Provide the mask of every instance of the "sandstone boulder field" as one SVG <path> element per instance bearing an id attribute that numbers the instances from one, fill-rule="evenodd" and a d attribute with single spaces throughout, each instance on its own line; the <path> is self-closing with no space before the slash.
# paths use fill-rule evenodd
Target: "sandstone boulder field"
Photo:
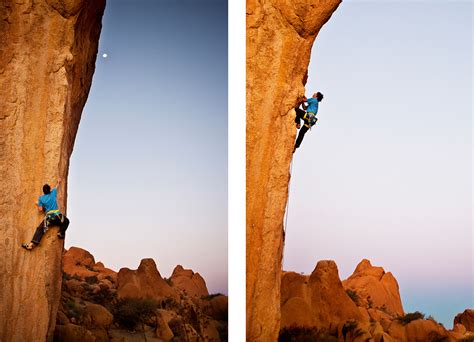
<path id="1" fill-rule="evenodd" d="M 67 213 L 67 179 L 69 163 L 82 111 L 89 92 L 94 71 L 105 0 L 41 0 L 37 1 L 0 1 L 0 193 L 0 225 L 3 229 L 0 246 L 0 341 L 52 341 L 57 311 L 61 295 L 61 269 L 63 241 L 57 239 L 55 233 L 46 234 L 42 242 L 43 248 L 27 255 L 19 246 L 30 240 L 35 228 L 42 218 L 33 204 L 44 182 L 55 182 L 61 177 L 64 181 L 58 192 L 58 203 L 61 210 Z"/>
<path id="2" fill-rule="evenodd" d="M 472 310 L 467 309 L 455 317 L 453 330 L 448 330 L 430 316 L 426 317 L 421 312 L 406 313 L 403 308 L 397 281 L 391 272 L 387 272 L 381 267 L 372 265 L 369 260 L 363 259 L 357 266 L 352 275 L 345 280 L 340 280 L 336 263 L 330 260 L 319 261 L 310 276 L 291 272 L 283 272 L 281 286 L 281 309 L 280 340 L 284 341 L 301 339 L 319 341 L 376 341 L 412 341 L 417 342 L 428 341 L 466 341 L 474 339 L 474 333 L 472 325 Z"/>
<path id="3" fill-rule="evenodd" d="M 304 94 L 312 46 L 321 28 L 330 18 L 342 0 L 318 0 L 312 1 L 290 0 L 272 0 L 266 1 L 248 0 L 246 19 L 246 113 L 247 117 L 246 136 L 246 224 L 247 247 L 246 251 L 247 273 L 246 283 L 247 311 L 247 339 L 253 341 L 273 341 L 277 339 L 280 325 L 280 286 L 283 246 L 283 220 L 288 193 L 289 171 L 296 131 L 294 124 L 294 107 Z"/>
<path id="4" fill-rule="evenodd" d="M 125 341 L 212 341 L 217 342 L 227 340 L 228 301 L 226 296 L 219 294 L 209 294 L 205 281 L 198 273 L 178 265 L 169 278 L 162 278 L 153 259 L 143 259 L 136 270 L 123 268 L 116 272 L 106 267 L 100 262 L 96 262 L 94 257 L 86 250 L 76 247 L 72 247 L 64 253 L 63 282 L 54 336 L 54 341 L 108 341 L 112 342 Z"/>

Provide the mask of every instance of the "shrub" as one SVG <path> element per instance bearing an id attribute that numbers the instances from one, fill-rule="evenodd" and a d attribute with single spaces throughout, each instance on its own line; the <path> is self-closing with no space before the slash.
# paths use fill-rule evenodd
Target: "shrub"
<path id="1" fill-rule="evenodd" d="M 124 327 L 129 330 L 133 330 L 138 323 L 143 323 L 151 318 L 155 313 L 155 311 L 158 307 L 158 303 L 154 300 L 149 298 L 145 299 L 133 298 L 123 298 L 125 299 L 118 300 L 115 304 L 112 311 L 115 321 L 120 325 Z"/>
<path id="2" fill-rule="evenodd" d="M 92 293 L 89 297 L 92 302 L 99 304 L 108 308 L 108 310 L 115 297 L 115 295 L 107 288 L 103 288 L 101 287 L 96 293 Z"/>
<path id="3" fill-rule="evenodd" d="M 291 326 L 293 327 L 288 327 L 281 330 L 279 335 L 278 342 L 311 342 L 315 341 L 326 342 L 337 342 L 337 338 L 328 334 L 320 331 L 316 328 L 302 327 Z"/>
<path id="4" fill-rule="evenodd" d="M 399 316 L 398 315 L 397 320 L 404 325 L 406 325 L 411 322 L 415 320 L 422 319 L 424 319 L 425 315 L 422 313 L 417 311 L 413 313 L 408 313 L 403 316 Z"/>
<path id="5" fill-rule="evenodd" d="M 72 276 L 66 273 L 63 273 L 62 276 L 63 280 L 71 280 L 72 278 Z"/>
<path id="6" fill-rule="evenodd" d="M 347 289 L 346 292 L 347 294 L 356 305 L 358 304 L 359 300 L 359 296 L 356 291 L 349 289 Z"/>
<path id="7" fill-rule="evenodd" d="M 66 316 L 75 318 L 78 320 L 81 318 L 84 312 L 83 308 L 76 304 L 75 299 L 74 301 L 71 297 L 66 303 L 66 308 L 65 312 Z"/>
<path id="8" fill-rule="evenodd" d="M 201 299 L 204 300 L 210 301 L 211 300 L 216 297 L 220 296 L 224 296 L 222 295 L 224 294 L 218 293 L 214 294 L 211 294 L 206 296 L 202 296 Z"/>
<path id="9" fill-rule="evenodd" d="M 89 277 L 85 277 L 85 281 L 89 284 L 96 284 L 98 283 L 98 279 L 97 276 L 87 276 Z"/>
<path id="10" fill-rule="evenodd" d="M 173 282 L 172 282 L 171 278 L 164 278 L 164 279 L 169 286 L 173 286 Z"/>

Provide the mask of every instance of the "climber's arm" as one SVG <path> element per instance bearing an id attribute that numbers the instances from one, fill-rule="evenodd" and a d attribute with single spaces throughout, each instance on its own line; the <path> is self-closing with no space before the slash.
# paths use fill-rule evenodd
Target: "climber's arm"
<path id="1" fill-rule="evenodd" d="M 56 185 L 55 184 L 54 188 L 58 188 L 61 183 L 61 178 L 58 178 Z"/>
<path id="2" fill-rule="evenodd" d="M 39 201 L 35 203 L 36 207 L 37 207 L 38 211 L 42 211 L 40 212 L 44 211 L 44 208 L 40 200 L 37 200 Z"/>

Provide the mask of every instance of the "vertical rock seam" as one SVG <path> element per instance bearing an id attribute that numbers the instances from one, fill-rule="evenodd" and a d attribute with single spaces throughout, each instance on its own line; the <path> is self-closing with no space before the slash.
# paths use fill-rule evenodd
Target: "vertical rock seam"
<path id="1" fill-rule="evenodd" d="M 283 245 L 283 220 L 288 192 L 289 170 L 296 131 L 294 123 L 294 112 L 293 108 L 304 93 L 312 45 L 320 29 L 329 19 L 338 6 L 341 0 L 247 0 L 246 37 L 247 48 L 246 55 L 247 74 L 246 89 L 247 110 L 246 147 L 246 221 L 247 247 L 246 251 L 247 267 L 246 293 L 247 297 L 247 339 L 251 341 L 277 341 L 280 325 L 280 291 Z"/>
<path id="2" fill-rule="evenodd" d="M 0 2 L 0 217 L 1 237 L 0 246 L 0 341 L 52 341 L 56 315 L 61 293 L 61 266 L 63 242 L 57 239 L 55 229 L 51 229 L 45 236 L 40 246 L 30 253 L 19 247 L 21 243 L 30 240 L 36 227 L 43 217 L 37 210 L 34 205 L 44 183 L 55 182 L 59 177 L 64 180 L 58 192 L 58 203 L 61 210 L 66 211 L 66 190 L 69 161 L 82 111 L 88 95 L 94 70 L 105 0 L 25 0 Z"/>

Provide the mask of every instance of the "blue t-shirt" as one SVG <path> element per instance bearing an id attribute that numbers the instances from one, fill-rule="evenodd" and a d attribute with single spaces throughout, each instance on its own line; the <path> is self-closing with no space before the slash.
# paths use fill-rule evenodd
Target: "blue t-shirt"
<path id="1" fill-rule="evenodd" d="M 46 213 L 52 210 L 56 210 L 58 209 L 57 200 L 57 189 L 55 188 L 53 189 L 49 192 L 51 193 L 40 196 L 38 200 L 38 205 L 44 207 Z"/>
<path id="2" fill-rule="evenodd" d="M 318 106 L 319 102 L 318 99 L 314 98 L 309 98 L 307 101 L 308 105 L 307 112 L 311 112 L 315 114 L 317 114 L 318 110 Z"/>

